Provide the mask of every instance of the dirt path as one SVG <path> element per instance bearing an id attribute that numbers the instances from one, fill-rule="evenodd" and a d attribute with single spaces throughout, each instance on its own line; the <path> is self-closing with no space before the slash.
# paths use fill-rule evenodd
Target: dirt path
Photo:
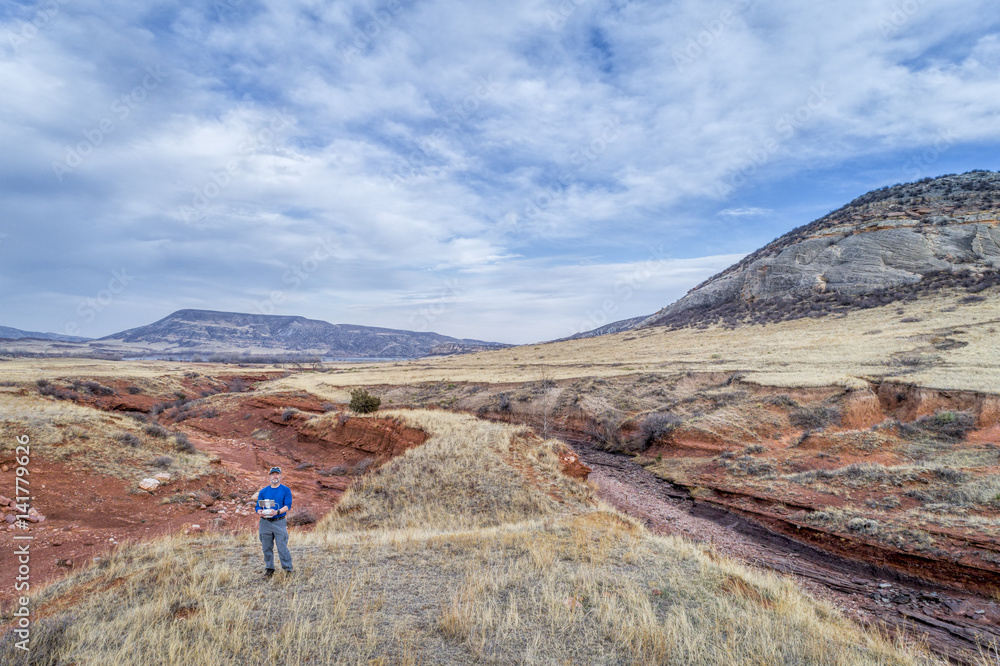
<path id="1" fill-rule="evenodd" d="M 571 443 L 583 462 L 592 468 L 589 479 L 597 486 L 599 496 L 620 510 L 643 520 L 650 529 L 659 534 L 674 534 L 707 544 L 717 552 L 743 562 L 792 576 L 815 596 L 831 603 L 862 624 L 885 623 L 892 631 L 901 630 L 918 635 L 936 652 L 962 664 L 970 663 L 979 650 L 979 645 L 1000 644 L 1000 606 L 991 599 L 906 576 L 892 570 L 836 556 L 772 531 L 753 520 L 708 503 L 696 501 L 685 491 L 657 477 L 626 457 L 596 450 L 587 442 L 564 436 L 564 440 Z"/>

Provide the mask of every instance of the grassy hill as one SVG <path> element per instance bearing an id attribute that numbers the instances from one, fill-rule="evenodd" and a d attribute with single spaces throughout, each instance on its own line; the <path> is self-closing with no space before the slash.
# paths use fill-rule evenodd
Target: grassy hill
<path id="1" fill-rule="evenodd" d="M 526 430 L 441 411 L 402 411 L 389 414 L 430 433 L 432 438 L 364 479 L 311 534 L 292 533 L 295 575 L 264 581 L 255 534 L 182 536 L 119 548 L 111 557 L 37 593 L 31 657 L 14 649 L 10 634 L 0 642 L 0 663 L 87 664 L 443 663 L 890 664 L 940 664 L 915 647 L 862 631 L 828 606 L 804 595 L 789 581 L 750 570 L 682 540 L 654 536 L 632 520 L 594 501 L 591 487 L 560 475 L 556 444 Z"/>

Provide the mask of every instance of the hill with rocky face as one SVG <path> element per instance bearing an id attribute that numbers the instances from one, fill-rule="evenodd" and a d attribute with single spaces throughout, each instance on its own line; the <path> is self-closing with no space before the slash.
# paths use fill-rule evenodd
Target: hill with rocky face
<path id="1" fill-rule="evenodd" d="M 1000 281 L 1000 228 L 997 223 L 1000 206 L 1000 172 L 974 171 L 960 175 L 950 175 L 872 191 L 818 220 L 789 232 L 691 290 L 687 295 L 643 321 L 638 327 L 664 325 L 676 327 L 694 324 L 778 321 L 887 304 L 899 300 L 913 300 L 923 293 L 946 287 L 964 287 L 974 294 Z"/>
<path id="2" fill-rule="evenodd" d="M 346 357 L 412 358 L 440 352 L 445 347 L 449 354 L 503 348 L 506 344 L 454 338 L 431 332 L 418 332 L 356 325 L 338 324 L 296 316 L 264 315 L 187 309 L 176 312 L 152 324 L 124 331 L 101 338 L 100 342 L 152 347 L 162 352 L 176 354 L 226 352 L 237 350 L 264 351 Z"/>

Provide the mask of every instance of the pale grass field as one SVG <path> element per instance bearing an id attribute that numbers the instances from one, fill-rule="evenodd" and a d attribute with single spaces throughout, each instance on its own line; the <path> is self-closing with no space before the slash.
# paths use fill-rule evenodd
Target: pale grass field
<path id="1" fill-rule="evenodd" d="M 430 432 L 427 443 L 392 461 L 346 494 L 340 510 L 308 534 L 292 533 L 295 576 L 262 581 L 259 549 L 253 534 L 171 538 L 121 548 L 99 566 L 89 568 L 36 594 L 41 616 L 33 626 L 41 664 L 469 664 L 766 664 L 941 664 L 916 646 L 859 629 L 831 608 L 800 593 L 790 581 L 744 567 L 680 539 L 655 537 L 634 521 L 594 501 L 591 487 L 559 476 L 552 443 L 519 428 L 481 422 L 460 414 L 412 411 L 393 414 Z M 15 665 L 8 638 L 0 644 L 0 662 Z"/>
<path id="2" fill-rule="evenodd" d="M 722 328 L 668 330 L 657 328 L 580 340 L 523 346 L 471 355 L 422 359 L 406 363 L 340 364 L 328 374 L 297 374 L 274 383 L 275 388 L 307 390 L 331 399 L 344 395 L 343 386 L 401 384 L 435 381 L 508 383 L 589 376 L 602 377 L 647 372 L 743 372 L 747 380 L 764 385 L 788 387 L 829 386 L 862 387 L 867 380 L 894 379 L 931 388 L 1000 393 L 1000 289 L 984 290 L 985 302 L 957 304 L 961 295 L 941 293 L 914 302 L 832 316 L 727 330 Z M 968 346 L 939 350 L 933 346 L 945 337 Z M 918 361 L 911 365 L 900 364 L 899 359 Z"/>
<path id="3" fill-rule="evenodd" d="M 143 431 L 146 424 L 118 413 L 102 411 L 88 406 L 41 396 L 36 393 L 22 394 L 0 390 L 0 451 L 13 451 L 17 445 L 17 437 L 28 435 L 32 455 L 63 463 L 86 473 L 98 473 L 131 481 L 135 487 L 141 479 L 156 472 L 168 471 L 174 479 L 198 477 L 209 470 L 212 458 L 200 452 L 178 452 L 172 439 L 151 437 Z M 160 456 L 167 456 L 173 460 L 167 468 L 150 465 L 151 461 Z M 139 443 L 135 448 L 115 438 L 126 433 L 133 435 Z"/>
<path id="4" fill-rule="evenodd" d="M 916 301 L 815 319 L 806 319 L 730 330 L 722 328 L 668 330 L 657 328 L 580 340 L 520 346 L 497 351 L 447 357 L 430 357 L 408 362 L 323 364 L 327 372 L 300 372 L 268 383 L 268 391 L 306 390 L 330 401 L 345 402 L 350 398 L 346 386 L 408 384 L 434 381 L 512 383 L 550 379 L 617 376 L 643 372 L 743 372 L 747 380 L 764 385 L 789 387 L 822 386 L 861 387 L 867 380 L 893 378 L 931 388 L 1000 393 L 1000 346 L 996 342 L 1000 328 L 1000 289 L 995 287 L 982 292 L 984 302 L 959 304 L 966 292 L 933 294 Z M 275 368 L 266 366 L 237 367 L 217 364 L 189 364 L 161 361 L 112 362 L 83 359 L 16 359 L 0 362 L 0 378 L 21 381 L 62 377 L 137 377 L 160 378 L 180 374 L 194 367 L 206 375 L 252 373 Z M 938 350 L 933 344 L 946 338 L 967 346 Z"/>

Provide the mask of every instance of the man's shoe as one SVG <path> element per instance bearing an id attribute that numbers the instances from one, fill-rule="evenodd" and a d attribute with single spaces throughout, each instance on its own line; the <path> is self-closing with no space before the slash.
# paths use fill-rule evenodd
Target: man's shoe
<path id="1" fill-rule="evenodd" d="M 266 569 L 264 576 L 264 578 L 270 578 L 274 575 L 275 571 L 274 569 Z"/>
<path id="2" fill-rule="evenodd" d="M 294 570 L 289 569 L 285 569 L 283 570 L 285 575 L 288 576 L 292 575 L 293 571 Z"/>

